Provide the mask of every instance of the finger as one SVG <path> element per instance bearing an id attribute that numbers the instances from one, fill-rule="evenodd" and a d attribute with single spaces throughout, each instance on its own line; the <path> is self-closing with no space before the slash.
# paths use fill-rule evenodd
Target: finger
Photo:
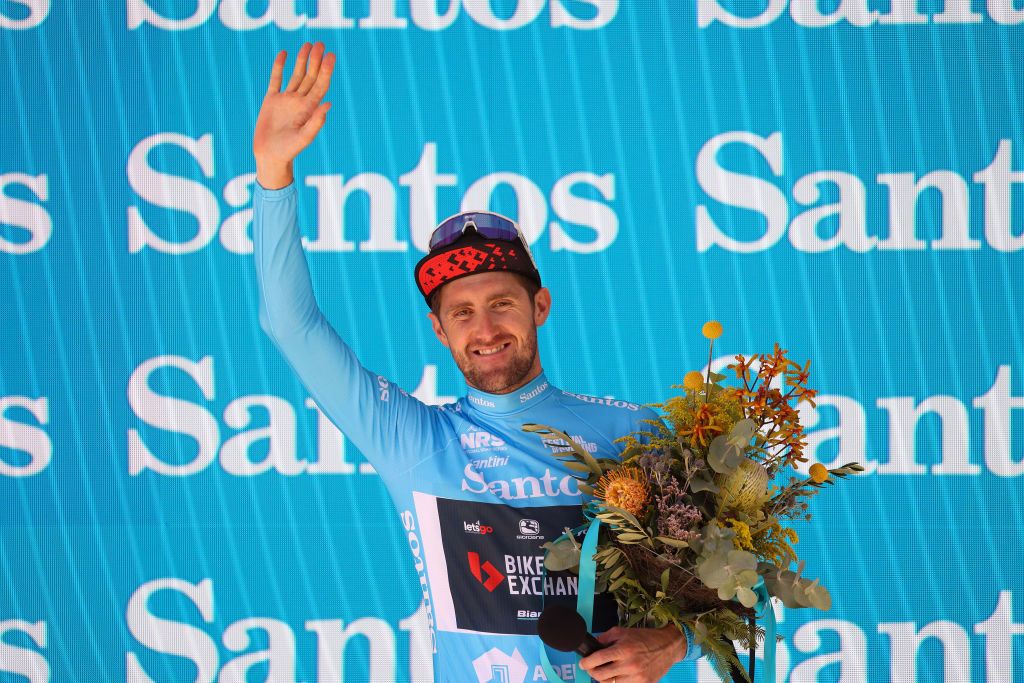
<path id="1" fill-rule="evenodd" d="M 621 666 L 616 663 L 609 663 L 595 669 L 588 670 L 588 673 L 595 679 L 601 683 L 615 681 L 615 683 L 624 683 L 627 679 L 627 671 Z"/>
<path id="2" fill-rule="evenodd" d="M 304 95 L 310 91 L 317 79 L 326 46 L 321 42 L 317 42 L 312 49 L 305 75 L 302 81 L 296 91 L 299 94 Z"/>
<path id="3" fill-rule="evenodd" d="M 616 659 L 617 653 L 611 648 L 603 648 L 581 659 L 579 663 L 580 667 L 587 671 L 591 671 Z"/>
<path id="4" fill-rule="evenodd" d="M 283 50 L 277 54 L 273 63 L 272 70 L 267 91 L 267 94 L 270 94 L 279 92 L 283 78 L 283 68 L 287 58 L 287 52 Z"/>
<path id="5" fill-rule="evenodd" d="M 286 91 L 290 92 L 295 90 L 302 81 L 305 75 L 306 67 L 306 61 L 312 45 L 308 42 L 303 44 L 297 56 L 293 72 L 287 87 Z"/>
<path id="6" fill-rule="evenodd" d="M 301 131 L 307 145 L 313 140 L 325 123 L 327 113 L 331 106 L 330 102 L 324 102 L 316 108 L 308 121 L 302 126 Z"/>
<path id="7" fill-rule="evenodd" d="M 331 78 L 336 62 L 336 55 L 333 53 L 328 53 L 324 58 L 315 83 L 309 92 L 309 96 L 315 98 L 316 102 L 322 99 L 329 87 Z"/>

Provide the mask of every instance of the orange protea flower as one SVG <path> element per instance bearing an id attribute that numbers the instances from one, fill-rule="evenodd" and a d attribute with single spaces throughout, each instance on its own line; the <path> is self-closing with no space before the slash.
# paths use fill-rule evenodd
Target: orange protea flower
<path id="1" fill-rule="evenodd" d="M 606 503 L 627 511 L 636 516 L 642 513 L 648 502 L 650 495 L 650 488 L 646 476 L 638 467 L 624 466 L 606 473 L 599 480 L 595 488 L 595 496 Z"/>

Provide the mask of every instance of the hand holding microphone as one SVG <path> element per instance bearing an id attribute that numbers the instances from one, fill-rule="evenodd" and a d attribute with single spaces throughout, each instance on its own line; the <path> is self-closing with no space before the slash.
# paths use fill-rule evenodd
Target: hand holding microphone
<path id="1" fill-rule="evenodd" d="M 564 604 L 552 604 L 545 607 L 538 621 L 538 633 L 542 641 L 549 646 L 557 650 L 567 652 L 577 652 L 581 657 L 585 657 L 605 647 L 587 630 L 584 619 L 572 608 Z"/>

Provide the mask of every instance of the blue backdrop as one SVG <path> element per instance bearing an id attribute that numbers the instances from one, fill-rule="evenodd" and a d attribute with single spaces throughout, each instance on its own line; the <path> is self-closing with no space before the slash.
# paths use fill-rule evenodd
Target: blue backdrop
<path id="1" fill-rule="evenodd" d="M 798 363 L 809 359 L 819 407 L 802 406 L 811 463 L 865 463 L 868 472 L 816 498 L 796 550 L 834 595 L 830 612 L 780 609 L 779 681 L 1024 681 L 1024 581 L 1021 577 L 1022 385 L 1022 220 L 1021 25 L 1024 13 L 1012 0 L 790 0 L 665 2 L 598 0 L 89 0 L 0 0 L 0 571 L 0 681 L 424 681 L 425 622 L 407 541 L 382 484 L 360 455 L 317 411 L 259 326 L 251 248 L 252 130 L 276 51 L 289 50 L 288 74 L 303 40 L 321 40 L 338 55 L 326 128 L 295 165 L 307 251 L 321 307 L 365 364 L 428 402 L 446 401 L 465 391 L 460 373 L 431 332 L 410 272 L 434 223 L 464 207 L 488 207 L 520 218 L 554 299 L 553 315 L 540 334 L 541 359 L 551 380 L 569 391 L 655 403 L 708 359 L 701 323 L 723 322 L 712 369 L 780 343 Z M 703 663 L 676 667 L 668 681 L 715 681 Z"/>

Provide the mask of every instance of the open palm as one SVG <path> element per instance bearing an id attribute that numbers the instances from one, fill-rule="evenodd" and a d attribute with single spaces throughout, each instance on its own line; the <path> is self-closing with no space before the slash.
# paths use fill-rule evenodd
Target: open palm
<path id="1" fill-rule="evenodd" d="M 258 166 L 265 167 L 289 163 L 312 142 L 324 124 L 331 103 L 321 101 L 328 90 L 335 62 L 335 54 L 325 53 L 324 43 L 318 42 L 314 46 L 307 42 L 300 49 L 291 78 L 282 92 L 283 72 L 288 53 L 282 50 L 275 58 L 268 88 L 257 119 L 253 140 L 253 151 Z"/>

